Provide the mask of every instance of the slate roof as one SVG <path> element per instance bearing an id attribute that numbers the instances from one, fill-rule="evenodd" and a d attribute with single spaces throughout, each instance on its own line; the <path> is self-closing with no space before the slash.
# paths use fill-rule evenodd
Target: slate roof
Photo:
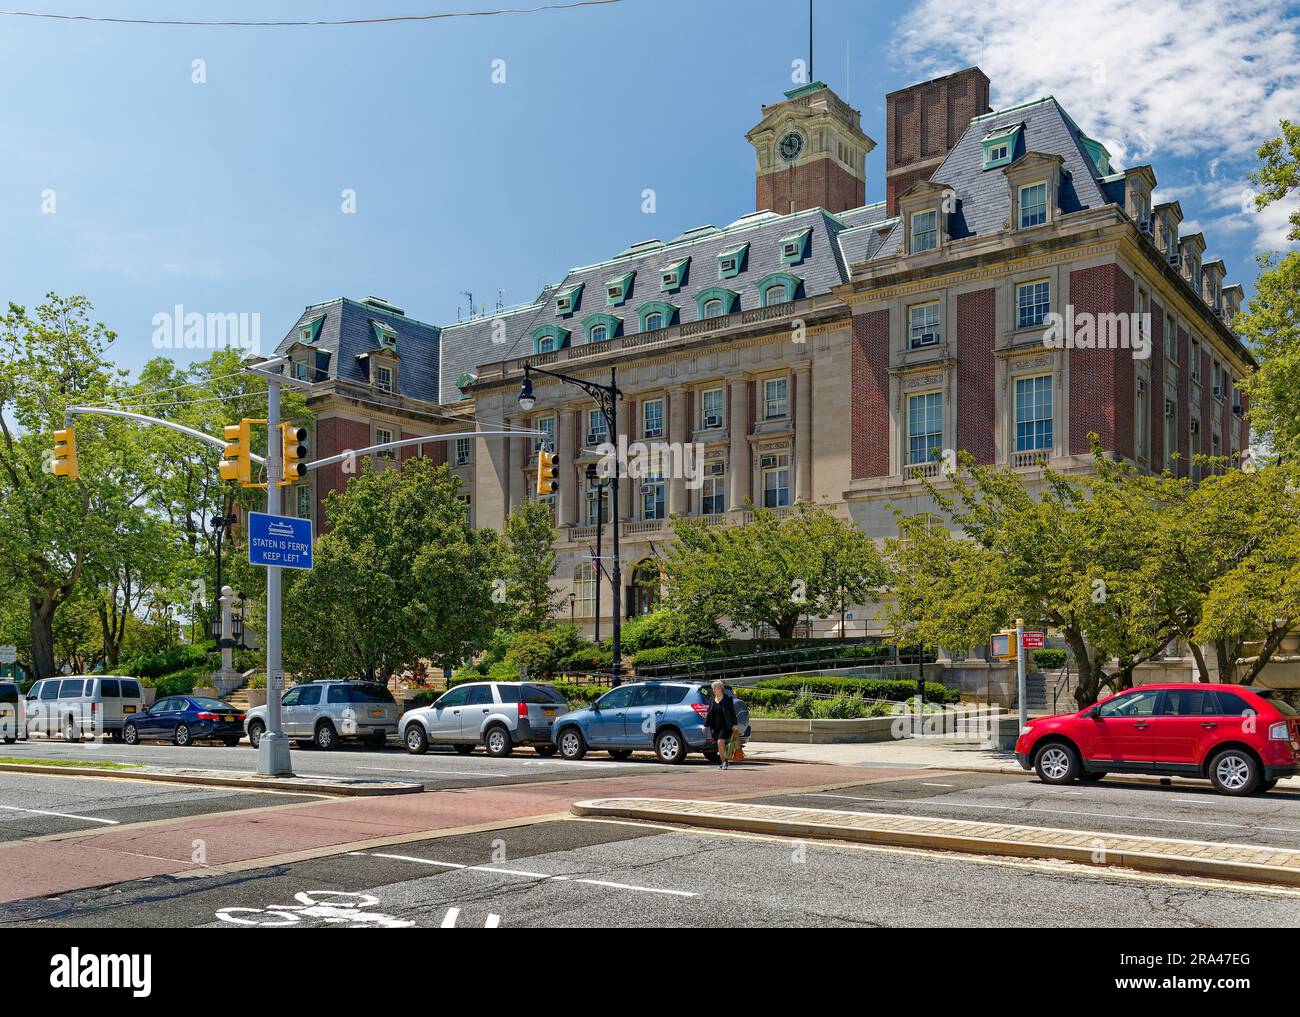
<path id="1" fill-rule="evenodd" d="M 447 326 L 441 330 L 440 403 L 455 403 L 463 396 L 456 383 L 462 374 L 473 373 L 482 365 L 517 355 L 520 349 L 531 353 L 531 341 L 520 343 L 544 304 L 535 302 Z M 542 292 L 544 297 L 552 294 L 549 287 Z"/>

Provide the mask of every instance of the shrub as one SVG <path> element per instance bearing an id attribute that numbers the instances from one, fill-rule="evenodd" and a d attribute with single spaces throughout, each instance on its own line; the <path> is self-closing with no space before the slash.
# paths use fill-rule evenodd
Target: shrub
<path id="1" fill-rule="evenodd" d="M 554 687 L 564 695 L 571 705 L 583 706 L 588 705 L 608 690 L 606 687 L 592 684 L 583 685 L 568 683 L 555 683 Z"/>
<path id="2" fill-rule="evenodd" d="M 588 644 L 578 648 L 560 661 L 557 669 L 562 672 L 578 672 L 608 670 L 612 665 L 612 650 L 595 644 Z"/>
<path id="3" fill-rule="evenodd" d="M 1059 649 L 1040 649 L 1032 651 L 1034 666 L 1040 671 L 1058 670 L 1065 665 L 1067 657 L 1066 651 Z"/>
<path id="4" fill-rule="evenodd" d="M 689 616 L 669 609 L 662 609 L 630 620 L 623 625 L 620 635 L 620 651 L 633 655 L 646 650 L 677 645 L 691 645 L 709 647 L 717 647 L 725 637 L 725 632 L 714 620 L 704 616 Z"/>
<path id="5" fill-rule="evenodd" d="M 642 650 L 632 656 L 631 664 L 634 669 L 648 668 L 668 664 L 688 663 L 707 659 L 711 656 L 719 656 L 719 651 L 711 651 L 704 647 L 696 645 L 673 645 L 656 647 Z"/>
<path id="6" fill-rule="evenodd" d="M 174 672 L 155 678 L 154 683 L 158 698 L 174 695 L 178 695 L 192 693 L 196 685 L 204 685 L 210 683 L 212 672 L 204 666 Z"/>
<path id="7" fill-rule="evenodd" d="M 247 681 L 246 686 L 247 689 L 261 690 L 267 688 L 267 681 L 265 673 L 251 676 Z"/>
<path id="8" fill-rule="evenodd" d="M 174 672 L 210 664 L 209 651 L 202 646 L 196 645 L 181 645 L 160 654 L 146 654 L 122 663 L 115 669 L 113 673 L 144 678 L 154 678 Z"/>
<path id="9" fill-rule="evenodd" d="M 541 632 L 520 632 L 515 635 L 504 657 L 504 662 L 512 666 L 514 677 L 518 677 L 521 667 L 526 669 L 529 678 L 534 680 L 545 679 L 559 669 L 561 662 L 587 644 L 573 625 L 563 624 Z"/>
<path id="10" fill-rule="evenodd" d="M 795 717 L 802 719 L 812 719 L 815 709 L 815 700 L 808 690 L 804 689 L 799 694 L 792 706 L 791 711 Z"/>
<path id="11" fill-rule="evenodd" d="M 881 699 L 901 701 L 915 697 L 917 687 L 915 682 L 897 679 L 854 678 L 850 677 L 814 677 L 789 676 L 780 678 L 767 679 L 757 683 L 760 689 L 808 690 L 813 693 L 833 695 L 844 693 L 870 699 Z M 937 682 L 927 682 L 925 686 L 925 699 L 930 702 L 945 703 L 956 703 L 960 701 L 960 693 Z"/>
<path id="12" fill-rule="evenodd" d="M 741 687 L 733 690 L 736 696 L 751 706 L 770 708 L 776 708 L 788 706 L 795 701 L 797 695 L 793 691 L 761 689 L 748 687 Z"/>

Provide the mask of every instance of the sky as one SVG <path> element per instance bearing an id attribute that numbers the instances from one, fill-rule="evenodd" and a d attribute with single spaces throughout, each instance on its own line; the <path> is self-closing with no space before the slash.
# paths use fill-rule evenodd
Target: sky
<path id="1" fill-rule="evenodd" d="M 0 16 L 0 300 L 34 306 L 47 291 L 85 294 L 118 338 L 113 358 L 133 372 L 155 354 L 155 316 L 182 306 L 186 312 L 259 315 L 263 350 L 271 348 L 311 302 L 376 294 L 435 324 L 449 324 L 475 306 L 526 303 L 570 266 L 602 261 L 633 243 L 709 223 L 722 226 L 754 209 L 753 152 L 743 135 L 796 82 L 795 62 L 808 58 L 807 0 L 623 0 L 568 10 L 395 24 L 318 27 L 173 27 Z M 1116 167 L 1150 163 L 1158 176 L 1157 200 L 1180 200 L 1186 233 L 1204 231 L 1208 250 L 1250 294 L 1255 252 L 1284 248 L 1288 205 L 1254 213 L 1246 174 L 1282 116 L 1300 117 L 1300 7 L 1271 0 L 1090 0 L 1083 4 L 1033 0 L 883 2 L 815 0 L 813 72 L 862 112 L 863 128 L 879 145 L 868 158 L 868 202 L 884 197 L 884 94 L 897 88 L 976 63 L 990 76 L 995 109 L 1052 93 L 1087 133 L 1108 143 Z M 49 13 L 131 18 L 306 20 L 491 9 L 491 0 L 316 0 L 212 3 L 16 0 L 8 6 Z M 182 362 L 207 352 L 176 350 Z"/>

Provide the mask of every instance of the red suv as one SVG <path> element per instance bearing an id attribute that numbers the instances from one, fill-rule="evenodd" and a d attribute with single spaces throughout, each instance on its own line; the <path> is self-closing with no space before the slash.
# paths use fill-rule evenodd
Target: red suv
<path id="1" fill-rule="evenodd" d="M 1018 763 L 1026 770 L 1033 768 L 1046 784 L 1063 784 L 1078 779 L 1096 782 L 1110 773 L 1136 773 L 1208 778 L 1220 793 L 1239 796 L 1272 789 L 1280 778 L 1300 773 L 1300 715 L 1274 691 L 1233 685 L 1184 683 L 1147 685 L 1114 695 L 1077 713 L 1032 720 L 1021 732 L 1015 748 Z"/>

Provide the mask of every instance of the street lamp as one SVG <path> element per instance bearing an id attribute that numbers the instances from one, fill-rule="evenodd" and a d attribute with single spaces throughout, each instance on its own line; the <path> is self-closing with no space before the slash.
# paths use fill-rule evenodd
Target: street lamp
<path id="1" fill-rule="evenodd" d="M 530 373 L 534 372 L 580 388 L 596 402 L 606 422 L 606 434 L 616 441 L 617 431 L 617 401 L 624 396 L 616 383 L 616 370 L 611 366 L 609 385 L 603 385 L 525 364 L 518 399 L 519 407 L 528 413 L 537 405 Z M 616 687 L 621 684 L 621 568 L 620 561 L 619 478 L 622 471 L 616 452 L 612 486 L 611 522 L 612 526 L 612 572 L 613 600 L 612 685 Z"/>
<path id="2" fill-rule="evenodd" d="M 599 478 L 599 472 L 595 463 L 588 463 L 586 470 L 587 481 L 595 484 L 597 489 L 597 511 L 595 555 L 593 561 L 594 597 L 594 641 L 600 643 L 601 590 L 603 571 L 602 540 L 603 540 L 605 488 L 609 482 Z"/>
<path id="3" fill-rule="evenodd" d="M 223 588 L 222 581 L 222 554 L 223 538 L 226 532 L 237 524 L 237 516 L 233 513 L 211 517 L 208 522 L 214 529 L 216 533 L 216 589 L 219 595 Z"/>

